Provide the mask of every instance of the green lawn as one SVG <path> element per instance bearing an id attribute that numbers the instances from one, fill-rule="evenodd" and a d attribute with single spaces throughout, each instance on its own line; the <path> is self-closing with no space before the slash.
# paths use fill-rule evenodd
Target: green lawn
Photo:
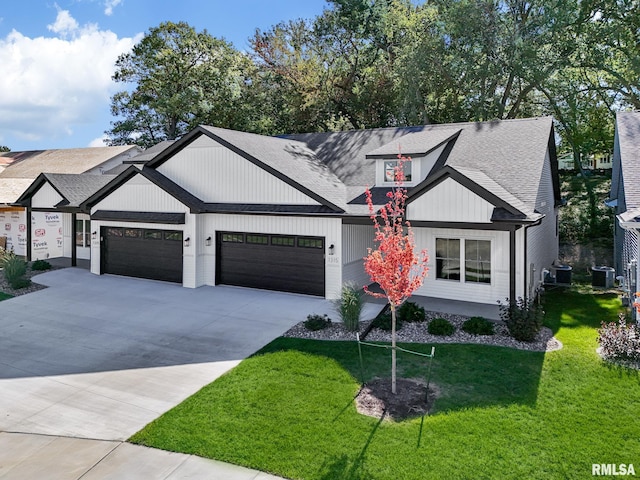
<path id="1" fill-rule="evenodd" d="M 9 294 L 2 292 L 0 292 L 0 301 L 7 300 L 5 299 L 13 298 L 13 296 Z"/>
<path id="2" fill-rule="evenodd" d="M 620 303 L 612 294 L 591 295 L 557 291 L 546 295 L 547 322 L 565 346 L 561 351 L 546 354 L 475 345 L 437 345 L 432 378 L 442 391 L 432 415 L 396 423 L 360 416 L 351 401 L 358 390 L 360 374 L 356 345 L 349 343 L 279 339 L 136 434 L 130 441 L 169 450 L 191 453 L 254 468 L 290 478 L 313 479 L 370 479 L 591 478 L 591 463 L 635 463 L 636 470 L 640 470 L 640 372 L 605 365 L 596 354 L 596 329 L 602 320 L 615 320 Z M 365 351 L 365 377 L 389 375 L 389 351 L 371 348 Z M 425 361 L 403 355 L 398 358 L 403 376 L 425 375 Z"/>

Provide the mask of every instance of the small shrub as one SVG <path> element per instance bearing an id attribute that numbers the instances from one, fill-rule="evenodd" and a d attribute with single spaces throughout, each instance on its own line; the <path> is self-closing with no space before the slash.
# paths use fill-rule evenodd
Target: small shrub
<path id="1" fill-rule="evenodd" d="M 511 336 L 516 340 L 529 342 L 533 341 L 542 327 L 544 312 L 541 306 L 532 299 L 527 301 L 522 298 L 518 298 L 516 302 L 499 303 L 500 317 L 505 324 Z"/>
<path id="2" fill-rule="evenodd" d="M 611 359 L 629 360 L 636 361 L 640 360 L 640 329 L 636 324 L 627 325 L 623 314 L 621 314 L 618 322 L 612 322 L 608 323 L 602 322 L 601 327 L 598 331 L 598 342 L 600 346 L 603 357 Z"/>
<path id="3" fill-rule="evenodd" d="M 352 283 L 347 283 L 343 285 L 340 298 L 334 302 L 335 307 L 343 323 L 346 330 L 355 332 L 359 330 L 359 325 L 361 313 L 364 305 L 364 291 Z"/>
<path id="4" fill-rule="evenodd" d="M 51 269 L 51 265 L 48 261 L 42 260 L 35 260 L 31 265 L 31 270 L 36 271 L 43 271 Z"/>
<path id="5" fill-rule="evenodd" d="M 309 315 L 308 314 L 307 319 L 304 323 L 305 329 L 312 331 L 316 331 L 324 329 L 331 325 L 331 320 L 326 314 L 322 316 L 317 314 Z"/>
<path id="6" fill-rule="evenodd" d="M 425 309 L 417 304 L 413 302 L 409 302 L 407 301 L 400 306 L 397 311 L 397 315 L 399 319 L 403 322 L 421 322 L 425 320 Z"/>
<path id="7" fill-rule="evenodd" d="M 448 336 L 452 335 L 455 331 L 455 326 L 449 321 L 443 318 L 434 318 L 429 324 L 427 329 L 430 334 L 435 335 L 444 336 Z"/>
<path id="8" fill-rule="evenodd" d="M 478 335 L 494 335 L 494 323 L 484 318 L 485 317 L 476 316 L 470 318 L 464 322 L 462 326 L 462 330 L 468 333 Z"/>
<path id="9" fill-rule="evenodd" d="M 10 282 L 9 283 L 12 289 L 17 290 L 24 288 L 25 288 L 31 285 L 31 280 L 23 277 L 20 277 Z"/>
<path id="10" fill-rule="evenodd" d="M 392 331 L 392 315 L 390 309 L 378 315 L 373 321 L 372 324 L 373 327 L 386 331 Z M 402 328 L 403 323 L 398 316 L 396 311 L 396 331 Z"/>
<path id="11" fill-rule="evenodd" d="M 27 264 L 22 258 L 17 256 L 12 252 L 10 252 L 4 256 L 2 263 L 4 271 L 5 278 L 10 285 L 12 285 L 20 279 L 22 279 L 26 273 L 27 268 Z"/>

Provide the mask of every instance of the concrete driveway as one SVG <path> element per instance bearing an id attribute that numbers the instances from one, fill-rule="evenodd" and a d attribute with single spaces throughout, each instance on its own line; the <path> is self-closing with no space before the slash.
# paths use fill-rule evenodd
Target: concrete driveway
<path id="1" fill-rule="evenodd" d="M 69 268 L 45 273 L 33 279 L 49 288 L 0 303 L 0 431 L 65 436 L 90 439 L 125 440 L 148 423 L 230 369 L 243 359 L 312 313 L 333 315 L 330 302 L 314 297 L 229 287 L 189 289 L 166 283 L 110 276 L 97 276 L 79 268 Z"/>

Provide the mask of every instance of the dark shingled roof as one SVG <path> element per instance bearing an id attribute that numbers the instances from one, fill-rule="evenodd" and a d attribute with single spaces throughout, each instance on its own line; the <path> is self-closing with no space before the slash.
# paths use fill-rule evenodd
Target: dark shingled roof
<path id="1" fill-rule="evenodd" d="M 621 172 L 615 171 L 614 176 L 621 173 L 624 191 L 624 198 L 627 210 L 640 208 L 640 112 L 618 112 L 616 118 L 617 133 L 619 142 L 621 165 Z"/>
<path id="2" fill-rule="evenodd" d="M 451 139 L 462 130 L 454 125 L 436 129 L 427 129 L 416 132 L 409 132 L 396 141 L 392 141 L 366 154 L 368 158 L 380 158 L 397 157 L 400 153 L 404 156 L 415 158 L 423 156 L 437 148 Z"/>
<path id="3" fill-rule="evenodd" d="M 510 203 L 518 210 L 530 216 L 534 215 L 535 204 L 553 126 L 551 117 L 420 126 L 416 127 L 388 128 L 328 133 L 314 133 L 284 136 L 289 139 L 303 142 L 348 186 L 346 203 L 351 205 L 347 212 L 358 214 L 364 213 L 359 206 L 364 187 L 375 185 L 375 155 L 385 156 L 397 151 L 422 153 L 431 150 L 446 141 L 455 142 L 443 163 L 455 168 L 466 176 Z"/>
<path id="4" fill-rule="evenodd" d="M 67 174 L 59 174 L 45 173 L 44 176 L 55 189 L 69 202 L 64 205 L 71 207 L 78 207 L 81 203 L 103 187 L 116 177 L 112 175 Z"/>
<path id="5" fill-rule="evenodd" d="M 375 158 L 366 158 L 369 152 L 395 141 L 406 134 L 411 132 L 422 131 L 425 127 L 419 126 L 417 127 L 383 128 L 336 132 L 286 135 L 282 137 L 299 141 L 315 152 L 316 157 L 331 169 L 335 174 L 345 185 L 362 187 L 375 185 Z"/>

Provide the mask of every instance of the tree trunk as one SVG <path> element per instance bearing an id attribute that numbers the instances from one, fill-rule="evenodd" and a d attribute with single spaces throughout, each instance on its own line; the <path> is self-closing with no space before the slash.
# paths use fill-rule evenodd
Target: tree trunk
<path id="1" fill-rule="evenodd" d="M 396 332 L 396 307 L 391 303 L 392 325 L 391 337 L 392 345 L 392 365 L 391 380 L 392 394 L 396 394 Z"/>

